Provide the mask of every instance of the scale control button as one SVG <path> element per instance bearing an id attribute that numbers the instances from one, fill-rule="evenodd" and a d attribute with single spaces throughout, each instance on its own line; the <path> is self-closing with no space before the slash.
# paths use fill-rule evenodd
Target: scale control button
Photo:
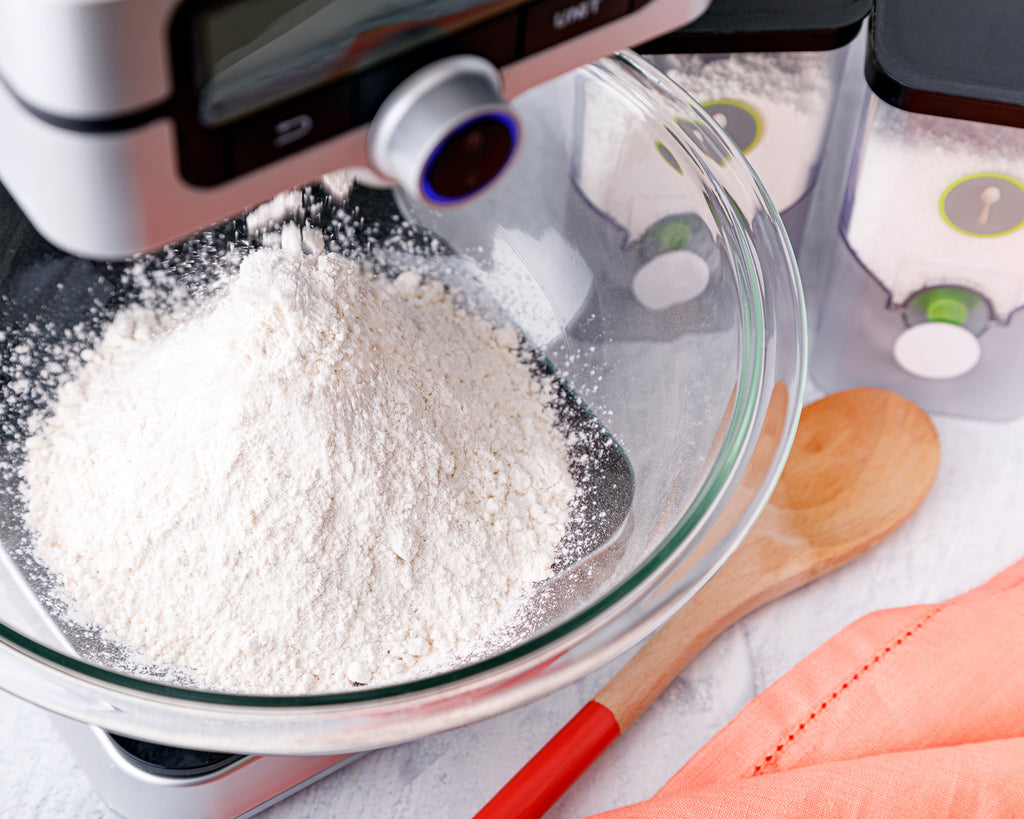
<path id="1" fill-rule="evenodd" d="M 932 380 L 944 380 L 957 378 L 970 372 L 980 360 L 981 346 L 978 337 L 964 326 L 944 321 L 931 321 L 909 327 L 898 336 L 893 345 L 893 355 L 898 365 L 905 371 L 917 377 Z"/>
<path id="2" fill-rule="evenodd" d="M 476 55 L 461 54 L 431 63 L 408 77 L 386 98 L 373 119 L 366 137 L 367 157 L 373 170 L 385 178 L 393 180 L 416 198 L 435 204 L 452 204 L 477 194 L 490 184 L 507 165 L 515 150 L 520 129 L 517 119 L 502 96 L 500 71 L 488 60 Z"/>
<path id="3" fill-rule="evenodd" d="M 270 163 L 306 147 L 343 132 L 350 125 L 349 116 L 350 101 L 347 85 L 320 90 L 247 118 L 231 128 L 230 149 L 235 172 L 241 174 Z"/>
<path id="4" fill-rule="evenodd" d="M 525 19 L 524 55 L 532 54 L 615 19 L 629 12 L 629 0 L 545 0 L 527 8 Z"/>

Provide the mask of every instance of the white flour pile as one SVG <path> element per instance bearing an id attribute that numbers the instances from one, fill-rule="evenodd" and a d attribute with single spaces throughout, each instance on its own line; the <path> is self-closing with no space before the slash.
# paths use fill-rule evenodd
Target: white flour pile
<path id="1" fill-rule="evenodd" d="M 574 494 L 565 440 L 555 428 L 550 391 L 519 357 L 516 332 L 497 328 L 456 308 L 440 285 L 406 273 L 390 285 L 371 279 L 342 257 L 263 249 L 248 256 L 236 278 L 202 310 L 160 312 L 136 306 L 121 312 L 90 351 L 81 370 L 59 390 L 52 412 L 28 443 L 23 475 L 29 524 L 37 535 L 37 553 L 61 578 L 83 617 L 161 662 L 190 668 L 210 685 L 228 690 L 305 693 L 387 681 L 426 661 L 445 661 L 508 620 L 526 586 L 549 575 Z"/>

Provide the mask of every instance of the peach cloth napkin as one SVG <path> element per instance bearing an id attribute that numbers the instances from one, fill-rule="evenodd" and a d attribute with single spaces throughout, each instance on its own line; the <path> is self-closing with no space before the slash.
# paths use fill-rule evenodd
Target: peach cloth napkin
<path id="1" fill-rule="evenodd" d="M 1022 560 L 980 587 L 943 603 L 885 610 L 865 616 L 837 634 L 751 702 L 649 801 L 601 814 L 601 819 L 632 819 L 822 817 L 1024 817 L 1024 564 Z"/>

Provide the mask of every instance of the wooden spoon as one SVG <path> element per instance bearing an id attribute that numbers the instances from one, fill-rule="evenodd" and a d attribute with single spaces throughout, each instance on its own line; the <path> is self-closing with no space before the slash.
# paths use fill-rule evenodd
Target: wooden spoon
<path id="1" fill-rule="evenodd" d="M 641 714 L 680 672 L 713 638 L 754 609 L 854 559 L 891 533 L 915 511 L 931 487 L 939 465 L 940 441 L 931 420 L 919 407 L 900 396 L 882 389 L 860 388 L 832 395 L 803 408 L 791 453 L 767 506 L 739 547 L 703 587 L 477 815 L 477 819 L 541 817 L 601 753 Z"/>

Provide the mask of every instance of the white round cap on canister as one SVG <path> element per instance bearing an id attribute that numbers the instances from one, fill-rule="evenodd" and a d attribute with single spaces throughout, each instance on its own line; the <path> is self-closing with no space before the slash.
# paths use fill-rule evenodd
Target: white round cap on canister
<path id="1" fill-rule="evenodd" d="M 893 355 L 898 365 L 912 375 L 922 378 L 937 380 L 957 378 L 969 372 L 977 365 L 981 355 L 980 341 L 976 335 L 964 327 L 949 322 L 932 321 L 915 325 L 905 330 L 898 336 L 893 345 Z"/>
<path id="2" fill-rule="evenodd" d="M 699 255 L 687 250 L 676 250 L 659 254 L 642 266 L 635 274 L 632 284 L 633 293 L 638 302 L 650 310 L 661 310 L 695 299 L 705 291 L 710 279 L 710 270 L 706 261 Z"/>

